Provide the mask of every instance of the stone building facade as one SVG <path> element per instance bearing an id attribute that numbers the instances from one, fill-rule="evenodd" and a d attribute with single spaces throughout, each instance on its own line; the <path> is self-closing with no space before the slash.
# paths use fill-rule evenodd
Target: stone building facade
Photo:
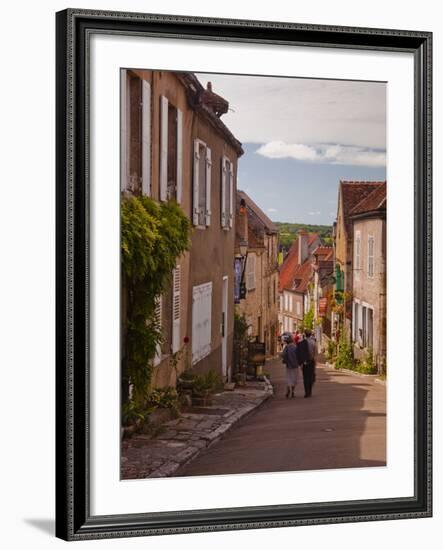
<path id="1" fill-rule="evenodd" d="M 232 361 L 234 301 L 233 296 L 233 267 L 235 235 L 235 203 L 237 162 L 243 151 L 240 143 L 232 134 L 220 118 L 228 109 L 228 102 L 213 92 L 210 83 L 205 89 L 193 73 L 123 69 L 121 73 L 121 192 L 125 195 L 147 195 L 158 201 L 175 200 L 192 221 L 191 248 L 178 261 L 172 276 L 172 287 L 158 299 L 158 314 L 164 334 L 164 343 L 154 362 L 153 384 L 157 386 L 175 385 L 177 371 L 189 364 L 199 373 L 213 369 L 228 380 Z M 185 336 L 189 341 L 186 352 L 180 360 L 177 370 L 171 366 L 171 355 L 183 348 Z"/>
<path id="2" fill-rule="evenodd" d="M 326 246 L 319 246 L 313 253 L 314 260 L 312 264 L 313 271 L 312 282 L 312 303 L 314 322 L 314 328 L 319 352 L 324 352 L 327 348 L 328 342 L 331 338 L 331 302 L 333 287 L 333 248 Z"/>
<path id="3" fill-rule="evenodd" d="M 247 242 L 247 256 L 244 271 L 244 282 L 246 286 L 246 297 L 240 301 L 237 307 L 237 311 L 245 316 L 249 326 L 249 335 L 251 339 L 256 339 L 265 343 L 267 356 L 274 356 L 277 350 L 278 316 L 278 253 L 279 243 L 278 230 L 274 224 L 245 192 L 237 191 L 237 221 L 236 254 L 238 256 L 241 239 Z M 245 212 L 243 218 L 240 212 L 240 204 L 244 205 Z"/>
<path id="4" fill-rule="evenodd" d="M 337 317 L 333 319 L 333 332 L 339 325 L 343 327 L 349 339 L 352 333 L 352 314 L 353 270 L 353 229 L 351 217 L 351 211 L 365 198 L 378 187 L 383 186 L 386 182 L 360 181 L 345 181 L 341 180 L 339 184 L 337 214 L 337 219 L 334 228 L 334 252 L 335 256 L 334 275 L 336 281 L 335 294 L 335 298 L 337 302 L 343 305 L 343 312 L 340 319 Z"/>
<path id="5" fill-rule="evenodd" d="M 386 364 L 386 184 L 378 187 L 364 199 L 352 209 L 351 216 L 353 227 L 353 307 L 352 340 L 354 348 L 354 356 L 358 359 L 363 359 L 370 349 L 373 354 L 374 361 L 380 372 Z"/>
<path id="6" fill-rule="evenodd" d="M 313 272 L 314 251 L 321 245 L 321 239 L 317 233 L 309 233 L 305 231 L 300 231 L 299 235 L 293 243 L 280 267 L 279 290 L 280 295 L 279 308 L 279 315 L 280 333 L 287 332 L 294 332 L 301 327 L 304 316 L 311 306 L 311 295 L 309 286 L 312 280 Z"/>

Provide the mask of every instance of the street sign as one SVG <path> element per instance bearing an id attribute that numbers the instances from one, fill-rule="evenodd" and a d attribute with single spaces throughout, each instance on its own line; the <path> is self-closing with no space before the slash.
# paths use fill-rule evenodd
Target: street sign
<path id="1" fill-rule="evenodd" d="M 248 364 L 255 365 L 265 365 L 265 352 L 266 350 L 264 342 L 248 342 Z"/>

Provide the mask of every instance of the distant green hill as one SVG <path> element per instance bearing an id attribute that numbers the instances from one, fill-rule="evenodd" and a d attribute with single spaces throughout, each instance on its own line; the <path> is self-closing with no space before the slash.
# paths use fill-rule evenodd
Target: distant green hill
<path id="1" fill-rule="evenodd" d="M 279 231 L 281 246 L 287 250 L 291 246 L 292 242 L 296 239 L 299 231 L 304 230 L 311 233 L 318 233 L 322 241 L 326 245 L 332 245 L 332 226 L 322 225 L 315 225 L 280 222 L 274 222 Z"/>

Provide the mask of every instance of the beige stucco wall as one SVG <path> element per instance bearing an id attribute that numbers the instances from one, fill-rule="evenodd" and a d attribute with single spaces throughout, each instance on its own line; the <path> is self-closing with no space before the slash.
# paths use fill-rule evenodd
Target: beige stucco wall
<path id="1" fill-rule="evenodd" d="M 355 243 L 356 232 L 360 231 L 361 245 L 361 252 L 360 269 L 356 269 L 355 261 L 353 272 L 353 299 L 373 308 L 373 351 L 377 364 L 381 363 L 386 354 L 386 243 L 386 224 L 385 220 L 378 218 L 354 220 L 353 234 Z M 368 258 L 367 251 L 369 234 L 374 237 L 374 272 L 373 277 L 368 276 Z M 356 343 L 354 347 L 355 356 L 360 359 L 365 354 Z"/>
<path id="2" fill-rule="evenodd" d="M 279 304 L 277 259 L 278 243 L 278 236 L 274 234 L 264 234 L 264 246 L 259 248 L 252 248 L 248 250 L 248 256 L 255 255 L 255 289 L 247 289 L 247 297 L 237 305 L 237 310 L 240 314 L 244 314 L 251 326 L 250 333 L 252 337 L 258 336 L 260 341 L 265 342 L 267 355 L 274 355 L 277 351 L 278 315 Z M 247 268 L 244 279 L 247 280 Z"/>
<path id="3" fill-rule="evenodd" d="M 291 333 L 294 329 L 294 324 L 298 328 L 303 319 L 304 313 L 304 298 L 303 294 L 288 290 L 284 290 L 282 294 L 283 300 L 281 311 L 280 311 L 282 318 L 283 325 L 281 330 L 284 331 L 286 330 L 284 324 L 284 317 L 288 318 L 292 321 L 292 325 L 289 330 Z M 297 304 L 299 305 L 299 309 L 297 308 Z M 285 299 L 287 295 L 288 299 Z"/>
<path id="4" fill-rule="evenodd" d="M 234 302 L 234 256 L 235 234 L 235 216 L 233 216 L 233 227 L 224 230 L 221 225 L 221 210 L 220 205 L 222 174 L 222 157 L 227 156 L 234 166 L 234 181 L 233 196 L 236 197 L 237 161 L 237 154 L 231 145 L 220 134 L 216 132 L 206 119 L 196 115 L 192 123 L 191 133 L 192 141 L 197 138 L 205 142 L 211 148 L 212 162 L 211 189 L 211 225 L 203 229 L 194 228 L 190 256 L 190 266 L 189 303 L 192 304 L 192 290 L 194 286 L 213 281 L 212 296 L 211 353 L 193 367 L 198 371 L 207 371 L 212 368 L 221 374 L 222 368 L 221 333 L 223 276 L 228 276 L 228 309 L 226 323 L 227 339 L 227 356 L 228 372 L 232 365 Z M 188 335 L 192 339 L 192 316 L 188 315 Z"/>
<path id="5" fill-rule="evenodd" d="M 223 276 L 228 276 L 227 354 L 228 369 L 231 365 L 232 361 L 234 299 L 233 294 L 233 271 L 235 220 L 232 228 L 225 230 L 221 227 L 220 211 L 221 159 L 224 154 L 234 163 L 234 197 L 236 191 L 237 153 L 219 132 L 205 119 L 188 106 L 185 89 L 173 72 L 161 71 L 133 70 L 142 78 L 151 83 L 151 196 L 159 201 L 160 193 L 159 185 L 160 159 L 160 96 L 166 96 L 169 102 L 183 112 L 183 174 L 181 207 L 190 218 L 192 212 L 193 142 L 195 138 L 199 138 L 211 148 L 212 158 L 211 185 L 211 225 L 205 229 L 193 228 L 190 251 L 184 254 L 180 260 L 181 270 L 181 342 L 186 335 L 190 340 L 187 346 L 192 362 L 192 291 L 194 286 L 212 281 L 211 354 L 195 365 L 195 370 L 202 371 L 213 369 L 221 374 L 221 321 Z M 162 362 L 154 369 L 153 384 L 157 386 L 174 385 L 176 376 L 175 371 L 170 364 L 169 343 L 166 343 L 163 350 L 164 354 Z M 172 312 L 163 311 L 163 323 L 169 323 L 168 315 Z M 184 367 L 184 358 L 177 364 L 180 372 Z"/>

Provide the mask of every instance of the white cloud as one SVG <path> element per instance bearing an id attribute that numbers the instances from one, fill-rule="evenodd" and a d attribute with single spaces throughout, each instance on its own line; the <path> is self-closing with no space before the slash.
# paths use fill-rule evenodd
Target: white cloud
<path id="1" fill-rule="evenodd" d="M 239 140 L 246 143 L 266 143 L 274 141 L 305 144 L 326 143 L 336 143 L 362 147 L 378 148 L 382 149 L 386 148 L 386 84 L 378 82 L 348 81 L 238 75 L 196 74 L 204 86 L 208 80 L 212 82 L 214 91 L 229 100 L 230 111 L 221 118 Z"/>
<path id="2" fill-rule="evenodd" d="M 309 160 L 313 161 L 316 160 L 317 154 L 314 148 L 301 144 L 288 144 L 281 141 L 273 141 L 261 146 L 257 151 L 260 155 L 270 158 L 294 158 L 300 160 Z"/>
<path id="3" fill-rule="evenodd" d="M 265 157 L 273 159 L 280 159 L 287 158 L 302 161 L 341 165 L 369 166 L 370 167 L 382 167 L 386 166 L 386 153 L 383 151 L 360 147 L 355 146 L 322 144 L 308 145 L 293 143 L 286 143 L 282 141 L 271 141 L 261 146 L 256 152 Z"/>
<path id="4" fill-rule="evenodd" d="M 319 211 L 312 211 L 308 213 L 311 216 L 316 216 L 321 214 L 321 212 Z"/>
<path id="5" fill-rule="evenodd" d="M 275 208 L 268 208 L 267 211 L 271 213 L 275 213 L 279 211 Z"/>

